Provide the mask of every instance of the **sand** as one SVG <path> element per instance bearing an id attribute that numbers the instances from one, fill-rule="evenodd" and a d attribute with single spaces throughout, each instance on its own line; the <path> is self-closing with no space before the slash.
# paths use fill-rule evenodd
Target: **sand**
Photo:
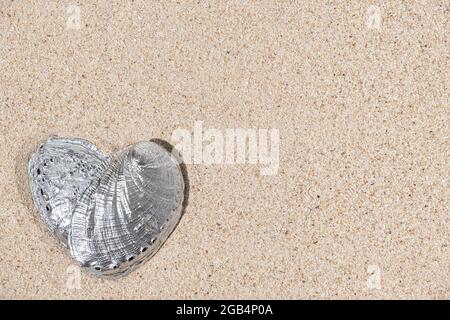
<path id="1" fill-rule="evenodd" d="M 293 299 L 450 298 L 450 275 L 448 181 L 449 92 L 448 1 L 401 2 L 395 1 L 213 1 L 209 2 L 123 1 L 2 1 L 0 5 L 0 299 L 51 299 L 280 298 Z M 178 227 L 155 257 L 135 272 L 119 280 L 96 279 L 78 269 L 70 257 L 47 232 L 37 217 L 27 186 L 27 160 L 36 144 L 52 134 L 89 139 L 107 153 L 142 140 L 157 138 L 171 142 L 173 132 L 180 128 L 193 132 L 195 123 L 201 121 L 204 129 L 212 128 L 221 131 L 236 128 L 279 130 L 279 168 L 275 175 L 261 175 L 260 164 L 187 164 L 190 187 L 188 207 Z"/>

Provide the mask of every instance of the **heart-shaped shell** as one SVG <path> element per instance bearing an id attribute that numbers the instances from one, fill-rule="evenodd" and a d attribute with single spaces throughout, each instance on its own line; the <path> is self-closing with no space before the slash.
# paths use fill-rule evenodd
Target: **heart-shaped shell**
<path id="1" fill-rule="evenodd" d="M 68 235 L 71 226 L 72 216 L 75 206 L 82 194 L 96 175 L 99 167 L 105 159 L 101 152 L 92 144 L 86 140 L 51 137 L 46 142 L 42 143 L 31 157 L 28 167 L 32 197 L 39 214 L 43 221 L 54 236 L 66 247 Z"/>
<path id="2" fill-rule="evenodd" d="M 142 142 L 110 155 L 102 165 L 102 169 L 97 171 L 97 176 L 83 194 L 77 203 L 73 215 L 69 238 L 69 246 L 72 255 L 81 265 L 88 268 L 95 275 L 119 275 L 128 273 L 155 253 L 168 237 L 180 219 L 184 194 L 184 182 L 181 170 L 177 160 L 173 155 L 155 143 L 149 142 Z"/>

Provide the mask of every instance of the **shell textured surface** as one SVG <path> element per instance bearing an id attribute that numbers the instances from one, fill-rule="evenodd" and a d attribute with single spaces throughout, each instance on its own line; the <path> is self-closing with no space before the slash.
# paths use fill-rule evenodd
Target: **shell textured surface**
<path id="1" fill-rule="evenodd" d="M 97 276 L 118 276 L 127 274 L 155 254 L 174 229 L 181 217 L 184 194 L 184 179 L 178 161 L 172 154 L 156 143 L 150 142 L 141 142 L 104 157 L 97 148 L 85 140 L 57 138 L 50 138 L 47 142 L 41 145 L 30 160 L 29 169 L 33 199 L 42 219 L 49 229 L 64 244 L 68 245 L 71 254 L 79 264 Z"/>
<path id="2" fill-rule="evenodd" d="M 29 174 L 32 197 L 39 214 L 51 233 L 66 247 L 71 223 L 72 214 L 78 200 L 96 175 L 99 168 L 106 158 L 102 154 L 95 146 L 86 140 L 78 139 L 70 139 L 55 137 L 51 137 L 44 143 L 39 145 L 38 149 L 32 156 L 29 162 L 28 172 Z"/>

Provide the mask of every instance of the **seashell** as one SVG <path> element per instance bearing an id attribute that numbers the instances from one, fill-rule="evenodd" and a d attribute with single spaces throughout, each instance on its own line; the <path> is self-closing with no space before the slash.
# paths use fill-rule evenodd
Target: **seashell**
<path id="1" fill-rule="evenodd" d="M 69 244 L 71 253 L 82 266 L 89 268 L 94 275 L 115 275 L 128 273 L 141 263 L 155 254 L 173 230 L 180 218 L 184 193 L 184 182 L 181 170 L 175 157 L 157 144 L 150 142 L 142 142 L 111 155 L 105 163 L 100 175 L 87 189 L 80 199 L 73 214 L 72 226 L 69 238 Z"/>
<path id="2" fill-rule="evenodd" d="M 65 246 L 67 246 L 67 240 L 71 223 L 72 214 L 76 204 L 81 195 L 89 185 L 105 158 L 99 150 L 92 144 L 86 140 L 78 139 L 68 139 L 56 137 L 52 137 L 39 146 L 37 150 L 31 157 L 28 168 L 30 180 L 32 198 L 40 216 L 52 234 Z"/>
<path id="3" fill-rule="evenodd" d="M 105 157 L 94 145 L 84 140 L 52 137 L 40 146 L 29 162 L 29 173 L 33 200 L 42 219 L 52 233 L 64 244 L 68 246 L 71 254 L 78 263 L 96 276 L 118 276 L 128 274 L 142 263 L 153 256 L 167 239 L 181 218 L 184 195 L 184 179 L 177 159 L 162 147 L 152 142 L 141 142 Z"/>

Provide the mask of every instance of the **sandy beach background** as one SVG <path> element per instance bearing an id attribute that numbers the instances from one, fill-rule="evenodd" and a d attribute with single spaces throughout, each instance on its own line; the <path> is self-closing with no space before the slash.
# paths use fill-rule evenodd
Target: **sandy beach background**
<path id="1" fill-rule="evenodd" d="M 449 89 L 449 1 L 141 1 L 17 1 L 0 0 L 0 298 L 162 299 L 167 298 L 450 298 L 450 272 L 448 183 Z M 171 142 L 172 134 L 179 128 L 193 132 L 195 123 L 201 121 L 204 129 L 212 128 L 221 131 L 237 128 L 278 130 L 279 134 L 279 167 L 275 174 L 262 176 L 260 164 L 187 164 L 190 182 L 189 204 L 179 225 L 156 256 L 135 272 L 119 280 L 95 279 L 80 270 L 49 234 L 38 219 L 27 189 L 27 158 L 39 142 L 52 134 L 89 139 L 107 153 L 139 141 L 157 138 Z"/>

